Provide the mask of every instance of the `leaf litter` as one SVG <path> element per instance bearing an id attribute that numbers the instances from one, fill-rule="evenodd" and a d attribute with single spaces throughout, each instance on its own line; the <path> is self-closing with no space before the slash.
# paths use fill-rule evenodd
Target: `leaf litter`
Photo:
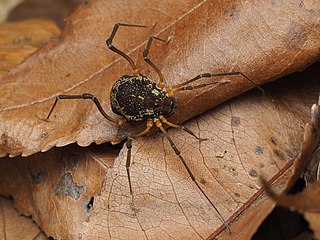
<path id="1" fill-rule="evenodd" d="M 157 236 L 207 238 L 221 223 L 203 197 L 196 190 L 170 148 L 160 134 L 151 137 L 138 139 L 134 145 L 134 163 L 132 168 L 138 211 L 135 216 L 129 208 L 127 182 L 123 166 L 126 150 L 122 150 L 113 167 L 108 170 L 106 181 L 94 199 L 93 208 L 88 222 L 80 221 L 74 225 L 66 224 L 73 218 L 63 209 L 70 208 L 70 204 L 58 206 L 66 214 L 64 218 L 58 213 L 58 224 L 47 225 L 48 221 L 43 221 L 44 230 L 58 238 L 64 236 L 89 238 L 102 236 L 117 237 L 121 235 L 131 238 Z M 44 123 L 34 123 L 34 114 L 46 112 L 57 93 L 72 93 L 63 89 L 71 89 L 76 93 L 91 90 L 103 99 L 109 99 L 107 90 L 112 84 L 106 86 L 105 75 L 115 80 L 125 72 L 127 68 L 123 60 L 114 62 L 115 56 L 101 56 L 101 47 L 86 49 L 86 47 L 100 45 L 93 42 L 81 44 L 81 51 L 74 51 L 70 38 L 81 37 L 81 42 L 100 38 L 93 33 L 78 34 L 76 28 L 68 34 L 73 25 L 69 24 L 60 43 L 49 45 L 1 79 L 4 87 L 4 97 L 16 83 L 23 84 L 35 73 L 26 72 L 29 64 L 38 66 L 35 71 L 46 80 L 45 92 L 36 91 L 36 98 L 29 94 L 20 99 L 9 99 L 2 108 L 2 121 L 11 118 L 10 127 L 1 124 L 5 134 L 3 138 L 7 144 L 3 148 L 3 154 L 10 153 L 12 157 L 19 154 L 28 155 L 40 150 L 45 151 L 55 145 L 61 146 L 75 141 L 82 145 L 87 145 L 94 141 L 100 143 L 104 141 L 120 141 L 123 137 L 113 137 L 124 134 L 115 129 L 109 129 L 110 125 L 88 104 L 78 103 L 63 103 L 54 120 L 44 129 Z M 192 129 L 199 129 L 199 136 L 211 139 L 201 144 L 183 133 L 169 130 L 174 140 L 190 163 L 195 174 L 206 188 L 223 214 L 227 218 L 260 188 L 253 172 L 264 173 L 268 178 L 295 154 L 301 132 L 295 128 L 303 123 L 304 115 L 291 109 L 288 118 L 287 106 L 277 103 L 275 109 L 272 101 L 262 100 L 260 95 L 244 103 L 241 111 L 226 104 L 209 113 L 201 120 L 196 119 L 188 123 Z M 273 58 L 268 58 L 269 64 L 259 60 L 259 54 L 253 54 L 255 48 L 245 49 L 237 47 L 240 41 L 229 37 L 246 35 L 233 34 L 229 26 L 228 31 L 222 32 L 226 25 L 210 15 L 249 18 L 247 9 L 251 8 L 272 10 L 274 20 L 277 13 L 271 6 L 246 5 L 240 6 L 236 0 L 232 8 L 225 3 L 214 7 L 207 1 L 199 2 L 191 10 L 164 31 L 176 33 L 172 46 L 156 46 L 153 53 L 164 73 L 174 79 L 187 79 L 204 71 L 226 71 L 227 58 L 237 56 L 236 63 L 241 66 L 241 70 L 262 81 L 269 81 L 291 72 L 305 68 L 317 55 L 315 28 L 316 17 L 309 15 L 310 22 L 306 25 L 310 33 L 305 35 L 304 28 L 300 29 L 289 24 L 290 29 L 277 29 L 276 33 L 288 34 L 287 40 L 295 34 L 303 37 L 304 48 L 293 49 L 290 44 L 290 51 L 280 51 L 283 41 L 279 41 L 277 51 L 265 45 L 273 54 Z M 253 86 L 236 78 L 223 90 L 206 91 L 178 97 L 180 109 L 176 116 L 177 122 L 182 122 Z M 74 65 L 84 70 L 70 72 L 61 65 L 58 53 L 64 52 L 74 60 Z M 149 33 L 142 33 L 136 38 L 119 38 L 119 44 L 123 44 L 123 49 L 132 48 L 130 44 L 120 39 L 130 39 L 138 43 L 137 51 L 133 50 L 130 55 L 137 57 L 145 45 L 137 42 Z M 92 1 L 89 10 L 81 7 L 69 20 L 94 11 L 98 7 L 104 7 L 100 1 Z M 39 70 L 49 59 L 60 72 L 55 72 L 50 78 L 51 71 Z M 57 166 L 47 171 L 60 169 L 55 180 L 48 181 L 53 187 L 66 171 L 65 167 Z M 196 30 L 190 28 L 190 22 L 198 18 L 207 12 L 205 25 L 200 21 Z M 103 39 L 109 34 L 113 24 L 103 27 Z M 281 3 L 288 13 L 298 5 Z M 296 14 L 308 15 L 309 2 L 305 2 L 304 9 Z M 159 28 L 171 22 L 173 18 L 166 15 Z M 214 152 L 226 152 L 225 158 L 216 160 Z M 221 43 L 227 39 L 235 44 L 220 49 Z M 199 56 L 199 42 L 206 47 L 203 55 Z M 89 175 L 80 167 L 77 173 L 80 177 Z M 294 102 L 296 109 L 302 110 L 305 105 Z M 149 21 L 154 18 L 148 10 L 145 18 Z M 235 118 L 240 119 L 240 124 L 235 126 L 231 124 Z M 17 76 L 23 77 L 19 83 L 12 80 Z M 256 163 L 250 161 L 263 152 Z M 78 62 L 81 57 L 87 61 L 84 65 Z M 259 48 L 268 42 L 258 41 Z M 285 125 L 287 137 L 281 135 Z M 93 175 L 103 170 L 94 168 Z M 150 76 L 155 74 L 141 67 Z M 277 125 L 273 118 L 282 123 L 281 127 Z M 28 206 L 20 205 L 20 209 L 27 210 Z M 30 138 L 24 141 L 19 141 L 26 135 Z M 258 142 L 253 140 L 260 137 L 259 133 L 263 136 Z M 207 9 L 215 9 L 214 15 Z M 105 57 L 112 65 L 106 65 Z M 12 116 L 20 120 L 18 125 Z M 271 31 L 264 35 L 272 37 Z M 281 59 L 276 64 L 272 59 Z M 247 37 L 248 42 L 252 44 L 252 39 Z M 206 34 L 198 35 L 204 29 Z M 16 199 L 17 206 L 22 200 Z M 90 38 L 85 38 L 86 34 L 91 34 Z M 87 201 L 91 204 L 91 195 Z M 121 16 L 114 21 L 121 21 Z M 210 28 L 210 21 L 215 24 Z M 77 84 L 76 79 L 83 79 Z M 231 23 L 227 17 L 224 21 Z M 10 79 L 14 84 L 8 85 Z M 253 120 L 257 125 L 251 126 Z M 311 94 L 303 97 L 311 98 Z M 276 29 L 277 24 L 271 26 Z M 234 99 L 233 104 L 238 105 Z M 50 203 L 49 210 L 53 207 Z M 77 23 L 81 26 L 81 20 Z M 32 141 L 32 147 L 28 146 Z"/>

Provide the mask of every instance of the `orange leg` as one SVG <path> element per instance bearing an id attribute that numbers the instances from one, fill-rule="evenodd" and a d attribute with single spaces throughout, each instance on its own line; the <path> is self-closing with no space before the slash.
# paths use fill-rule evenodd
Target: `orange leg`
<path id="1" fill-rule="evenodd" d="M 175 124 L 170 122 L 164 117 L 160 117 L 161 122 L 168 125 L 169 126 L 175 128 L 181 129 L 188 133 L 200 141 L 205 141 L 209 139 L 201 138 L 199 137 L 195 134 L 188 128 L 182 125 Z"/>

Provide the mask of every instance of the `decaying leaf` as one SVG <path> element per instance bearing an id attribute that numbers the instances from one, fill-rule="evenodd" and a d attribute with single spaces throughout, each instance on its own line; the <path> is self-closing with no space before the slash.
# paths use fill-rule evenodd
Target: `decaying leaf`
<path id="1" fill-rule="evenodd" d="M 251 239 L 256 233 L 258 229 L 268 216 L 274 208 L 275 204 L 272 200 L 268 198 L 262 189 L 258 190 L 252 200 L 252 196 L 246 203 L 247 207 L 241 207 L 239 213 L 236 215 L 237 217 L 236 221 L 232 225 L 233 234 L 230 234 L 225 231 L 220 234 L 218 238 L 220 240 L 242 240 Z M 280 191 L 283 189 L 291 175 L 291 171 L 287 171 L 282 175 L 278 176 L 272 181 L 277 180 L 274 186 L 274 188 Z M 216 230 L 209 239 L 212 239 L 218 235 L 221 231 Z"/>
<path id="2" fill-rule="evenodd" d="M 296 210 L 302 213 L 305 213 L 306 217 L 310 222 L 311 227 L 314 227 L 315 237 L 320 238 L 319 232 L 319 228 L 314 226 L 316 226 L 320 218 L 319 211 L 320 213 L 320 208 L 319 204 L 320 200 L 320 182 L 318 181 L 311 183 L 300 193 L 294 195 L 290 195 L 285 192 L 281 194 L 276 194 L 266 182 L 262 179 L 264 185 L 268 194 L 276 203 L 288 208 L 292 210 Z M 294 173 L 290 179 L 287 191 L 291 188 L 296 181 L 304 172 L 310 161 L 312 161 L 319 146 L 320 140 L 320 118 L 319 113 L 320 96 L 318 104 L 313 104 L 311 111 L 311 124 L 307 123 L 305 127 L 303 142 L 301 151 L 297 156 L 294 161 Z"/>
<path id="3" fill-rule="evenodd" d="M 314 234 L 317 238 L 318 240 L 320 237 L 320 217 L 319 213 L 305 212 L 304 215 L 306 219 L 309 223 L 310 224 L 310 228 L 313 230 Z"/>
<path id="4" fill-rule="evenodd" d="M 155 134 L 148 137 L 142 137 L 135 140 L 133 146 L 133 162 L 131 168 L 132 181 L 135 198 L 136 213 L 130 208 L 128 182 L 125 168 L 126 148 L 122 149 L 119 156 L 109 164 L 93 149 L 89 151 L 75 146 L 71 148 L 56 148 L 46 153 L 41 153 L 25 158 L 4 158 L 0 161 L 1 167 L 0 194 L 12 194 L 17 208 L 26 215 L 30 214 L 47 234 L 59 239 L 81 239 L 114 238 L 141 239 L 151 238 L 158 239 L 206 239 L 223 223 L 195 186 L 162 134 Z M 260 223 L 271 210 L 274 204 L 262 195 L 249 204 L 249 210 L 240 209 L 260 190 L 258 177 L 261 173 L 269 179 L 276 174 L 293 158 L 300 148 L 299 144 L 303 133 L 302 125 L 308 118 L 309 106 L 318 96 L 319 81 L 305 78 L 296 80 L 290 78 L 270 87 L 265 87 L 266 95 L 264 99 L 258 91 L 244 95 L 224 104 L 205 114 L 188 122 L 186 126 L 196 132 L 200 137 L 210 139 L 201 142 L 180 130 L 168 130 L 170 134 L 197 178 L 226 220 L 237 212 L 238 219 L 230 225 L 233 234 L 225 233 L 221 238 L 228 239 L 232 238 L 241 240 L 253 235 Z M 62 196 L 55 192 L 56 187 L 63 186 L 62 181 L 66 186 L 73 185 L 86 188 L 77 200 L 69 195 Z M 293 172 L 287 171 L 280 180 L 278 191 L 282 192 Z M 91 197 L 94 197 L 92 209 L 88 214 L 87 210 Z M 40 171 L 44 177 L 36 184 L 32 179 L 37 179 Z M 226 152 L 223 158 L 216 157 L 216 152 Z M 17 186 L 23 186 L 26 190 L 23 196 Z M 317 74 L 319 66 L 315 65 L 311 70 Z M 70 178 L 74 181 L 66 181 L 66 174 Z M 22 176 L 14 179 L 8 176 Z M 97 181 L 93 186 L 91 178 Z M 238 223 L 248 227 L 238 227 Z M 256 216 L 255 221 L 249 216 Z M 41 165 L 33 165 L 34 161 Z"/>
<path id="5" fill-rule="evenodd" d="M 2 98 L 0 104 L 1 155 L 29 155 L 38 151 L 45 151 L 56 145 L 61 146 L 75 141 L 82 146 L 93 142 L 118 141 L 127 135 L 129 129 L 120 129 L 104 119 L 90 102 L 68 101 L 59 103 L 50 122 L 45 122 L 36 118 L 35 114 L 46 115 L 57 94 L 92 92 L 102 100 L 105 108 L 109 109 L 109 89 L 117 78 L 124 74 L 130 74 L 131 70 L 125 61 L 107 49 L 104 42 L 109 35 L 115 22 L 130 22 L 142 24 L 158 23 L 154 29 L 121 29 L 114 43 L 135 59 L 142 72 L 156 80 L 156 74 L 144 66 L 141 55 L 150 34 L 165 37 L 174 32 L 174 37 L 168 45 L 154 44 L 150 56 L 163 72 L 171 84 L 188 79 L 204 72 L 242 71 L 257 83 L 267 82 L 294 71 L 302 70 L 319 56 L 319 4 L 315 1 L 283 1 L 258 3 L 237 1 L 216 3 L 211 1 L 155 2 L 141 1 L 141 6 L 131 1 L 114 2 L 94 0 L 83 5 L 69 18 L 61 40 L 52 42 L 0 79 Z M 104 158 L 80 148 L 55 149 L 43 154 L 39 153 L 28 158 L 1 159 L 0 193 L 13 196 L 17 209 L 27 215 L 31 215 L 46 233 L 57 238 L 83 239 L 112 238 L 142 239 L 147 238 L 201 239 L 206 238 L 221 225 L 220 219 L 192 182 L 185 170 L 162 135 L 155 135 L 134 141 L 133 152 L 132 175 L 136 212 L 130 209 L 128 183 L 125 169 L 126 147 L 122 150 L 113 167 L 107 169 Z M 206 114 L 189 122 L 187 126 L 208 141 L 199 142 L 187 134 L 177 130 L 168 130 L 200 183 L 225 218 L 243 212 L 242 206 L 249 201 L 253 204 L 269 203 L 265 208 L 251 208 L 245 212 L 257 217 L 253 224 L 249 218 L 241 217 L 238 221 L 249 228 L 240 228 L 232 224 L 233 235 L 226 233 L 226 239 L 235 236 L 244 239 L 252 234 L 273 205 L 262 196 L 252 203 L 251 199 L 260 188 L 256 177 L 261 173 L 270 179 L 298 152 L 302 131 L 301 126 L 306 120 L 307 107 L 318 93 L 319 81 L 306 81 L 300 86 L 297 81 L 289 80 L 283 85 L 278 85 L 264 98 L 259 94 L 251 94 L 233 100 Z M 240 77 L 232 77 L 230 84 L 177 96 L 179 108 L 174 120 L 182 122 L 254 86 Z M 283 191 L 289 177 L 285 175 L 278 191 Z M 221 152 L 225 153 L 223 158 L 215 158 Z"/>
<path id="6" fill-rule="evenodd" d="M 1 228 L 0 239 L 20 239 L 23 237 L 24 239 L 43 240 L 47 239 L 38 227 L 32 220 L 26 217 L 22 216 L 15 210 L 11 201 L 0 196 L 0 207 L 1 211 L 0 214 L 0 224 Z"/>
<path id="7" fill-rule="evenodd" d="M 74 145 L 59 149 L 53 149 L 45 154 L 41 153 L 26 158 L 18 157 L 9 161 L 5 157 L 0 160 L 1 169 L 0 194 L 13 197 L 15 206 L 22 215 L 30 216 L 48 236 L 52 236 L 57 239 L 66 239 L 75 238 L 85 222 L 89 220 L 92 210 L 95 205 L 95 199 L 99 194 L 105 179 L 105 172 L 113 163 L 116 153 L 105 146 L 102 153 L 100 148 L 94 149 L 94 154 L 88 149 L 82 149 Z"/>
<path id="8" fill-rule="evenodd" d="M 306 169 L 305 168 L 303 175 L 307 186 L 310 183 L 316 182 L 316 181 L 320 180 L 320 148 L 317 148 L 312 155 L 309 161 L 307 162 Z"/>
<path id="9" fill-rule="evenodd" d="M 138 3 L 128 0 L 119 2 L 94 0 L 85 3 L 78 8 L 68 20 L 60 41 L 49 44 L 30 57 L 22 64 L 0 79 L 0 89 L 2 96 L 0 104 L 0 156 L 29 155 L 39 151 L 46 151 L 55 146 L 63 146 L 76 141 L 80 146 L 86 146 L 93 142 L 101 143 L 110 141 L 117 142 L 127 136 L 129 130 L 120 128 L 104 119 L 90 101 L 67 101 L 59 103 L 49 123 L 34 117 L 38 115 L 46 115 L 58 94 L 70 94 L 90 92 L 96 95 L 110 114 L 109 95 L 112 84 L 123 74 L 130 74 L 131 70 L 125 60 L 108 50 L 104 41 L 110 34 L 115 22 L 129 22 L 149 25 L 155 22 L 158 24 L 152 29 L 121 29 L 113 43 L 129 54 L 137 63 L 141 72 L 157 80 L 156 74 L 144 65 L 141 55 L 149 35 L 153 34 L 164 38 L 174 31 L 174 37 L 168 45 L 156 44 L 152 47 L 150 56 L 163 72 L 169 84 L 177 83 L 204 72 L 216 73 L 230 71 L 242 71 L 258 84 L 268 82 L 292 72 L 302 70 L 319 57 L 319 2 L 314 0 L 303 1 L 249 2 L 238 1 L 218 2 L 194 0 L 182 1 L 142 1 Z M 178 109 L 174 119 L 179 123 L 199 114 L 220 103 L 255 86 L 239 76 L 233 76 L 229 84 L 177 96 Z"/>
<path id="10" fill-rule="evenodd" d="M 57 39 L 60 34 L 60 31 L 56 25 L 52 22 L 47 20 L 34 19 L 32 20 L 28 20 L 17 23 L 6 23 L 0 24 L 0 44 L 1 48 L 0 53 L 0 76 L 3 75 L 13 68 L 21 62 L 27 57 L 34 52 L 39 48 L 45 45 L 48 41 Z M 6 100 L 1 97 L 1 104 L 4 104 Z"/>
<path id="11" fill-rule="evenodd" d="M 303 192 L 293 195 L 283 195 L 279 196 L 275 194 L 272 191 L 268 192 L 271 197 L 279 204 L 286 207 L 290 208 L 292 210 L 296 210 L 302 212 L 308 212 L 319 213 L 320 211 L 319 201 L 320 199 L 320 182 L 316 182 L 316 183 L 311 184 L 307 187 L 305 189 Z"/>

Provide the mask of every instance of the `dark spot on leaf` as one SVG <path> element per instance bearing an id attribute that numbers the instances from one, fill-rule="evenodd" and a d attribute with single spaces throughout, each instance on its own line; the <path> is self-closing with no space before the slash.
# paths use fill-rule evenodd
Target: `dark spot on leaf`
<path id="1" fill-rule="evenodd" d="M 297 50 L 301 49 L 307 40 L 308 38 L 308 32 L 306 28 L 301 24 L 295 22 L 291 22 L 291 23 L 287 29 L 286 30 L 285 38 L 286 44 L 288 48 L 293 50 Z"/>
<path id="2" fill-rule="evenodd" d="M 236 192 L 236 193 L 233 194 L 237 197 L 240 197 L 240 194 Z"/>
<path id="3" fill-rule="evenodd" d="M 241 122 L 239 117 L 232 117 L 231 122 L 232 126 L 236 126 L 240 125 Z"/>
<path id="4" fill-rule="evenodd" d="M 265 150 L 260 146 L 256 146 L 255 151 L 257 154 L 263 154 L 263 150 Z"/>
<path id="5" fill-rule="evenodd" d="M 59 156 L 58 160 L 63 169 L 65 169 L 67 166 L 67 162 L 66 155 L 64 154 Z"/>
<path id="6" fill-rule="evenodd" d="M 287 150 L 286 153 L 289 158 L 292 158 L 296 155 L 293 153 L 289 150 Z M 298 150 L 297 149 L 297 151 L 298 151 Z"/>
<path id="7" fill-rule="evenodd" d="M 60 179 L 55 190 L 55 194 L 61 198 L 64 197 L 69 196 L 77 200 L 84 191 L 85 190 L 85 186 L 79 186 L 74 183 L 71 173 L 67 172 L 69 173 L 65 173 Z"/>
<path id="8" fill-rule="evenodd" d="M 301 1 L 299 4 L 300 9 L 301 8 L 304 8 L 305 7 L 303 2 Z"/>
<path id="9" fill-rule="evenodd" d="M 258 175 L 256 171 L 257 170 L 252 169 L 249 171 L 249 175 L 252 177 L 255 177 L 255 179 Z"/>
<path id="10" fill-rule="evenodd" d="M 39 184 L 42 178 L 42 175 L 40 170 L 36 170 L 32 169 L 28 164 L 27 167 L 27 168 L 30 176 L 32 180 L 35 184 Z"/>
<path id="11" fill-rule="evenodd" d="M 26 35 L 24 39 L 26 40 L 24 41 L 32 41 L 32 36 L 28 35 Z"/>
<path id="12" fill-rule="evenodd" d="M 93 209 L 94 197 L 91 197 L 86 205 L 86 209 L 88 213 Z"/>
<path id="13" fill-rule="evenodd" d="M 16 38 L 13 40 L 13 44 L 16 45 L 20 44 L 21 43 L 21 39 L 20 38 Z"/>
<path id="14" fill-rule="evenodd" d="M 49 136 L 49 133 L 47 132 L 42 132 L 41 134 L 41 138 L 45 138 Z"/>
<path id="15" fill-rule="evenodd" d="M 202 178 L 200 180 L 201 185 L 202 184 L 206 184 L 206 180 Z"/>
<path id="16" fill-rule="evenodd" d="M 227 16 L 231 16 L 230 17 L 238 15 L 238 10 L 236 5 L 231 6 L 226 12 L 225 10 L 225 15 Z"/>
<path id="17" fill-rule="evenodd" d="M 77 167 L 79 162 L 79 155 L 77 151 L 71 151 L 70 155 L 70 159 L 72 164 L 72 167 Z"/>
<path id="18" fill-rule="evenodd" d="M 278 143 L 276 139 L 277 138 L 271 137 L 271 143 L 276 146 Z"/>
<path id="19" fill-rule="evenodd" d="M 0 149 L 4 152 L 13 152 L 13 149 L 20 149 L 22 148 L 21 143 L 4 133 L 1 135 L 0 142 Z"/>
<path id="20" fill-rule="evenodd" d="M 277 149 L 273 150 L 275 156 L 281 160 L 285 160 L 285 156 L 284 153 Z"/>
<path id="21" fill-rule="evenodd" d="M 1 145 L 7 145 L 8 141 L 8 139 L 7 135 L 3 133 L 1 136 Z"/>

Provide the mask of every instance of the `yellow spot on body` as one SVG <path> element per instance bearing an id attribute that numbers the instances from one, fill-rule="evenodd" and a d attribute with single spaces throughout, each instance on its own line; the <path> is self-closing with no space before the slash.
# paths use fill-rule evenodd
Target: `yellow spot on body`
<path id="1" fill-rule="evenodd" d="M 157 95 L 155 96 L 159 95 L 160 92 L 156 89 L 153 89 L 152 92 L 152 94 Z"/>

